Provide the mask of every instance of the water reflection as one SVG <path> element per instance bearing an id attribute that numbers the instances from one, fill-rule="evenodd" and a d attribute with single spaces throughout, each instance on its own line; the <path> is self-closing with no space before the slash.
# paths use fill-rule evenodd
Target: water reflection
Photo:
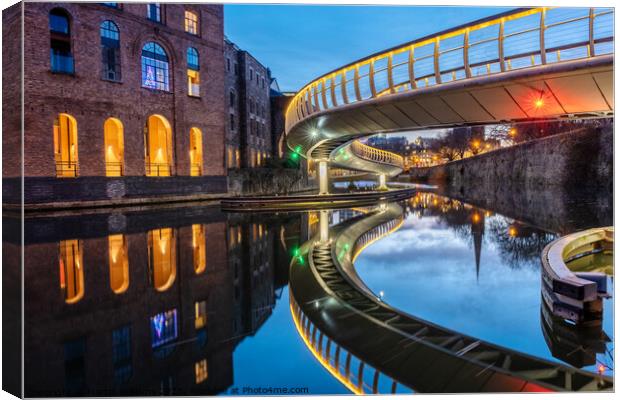
<path id="1" fill-rule="evenodd" d="M 230 392 L 244 386 L 306 387 L 309 394 L 348 393 L 349 389 L 336 380 L 317 363 L 299 337 L 289 310 L 288 284 L 291 256 L 305 262 L 299 250 L 302 243 L 339 223 L 366 214 L 367 208 L 276 214 L 226 214 L 210 207 L 38 217 L 25 220 L 25 294 L 24 383 L 27 396 L 108 395 L 205 395 Z M 404 218 L 384 227 L 380 242 L 369 236 L 357 244 L 354 257 L 362 280 L 376 293 L 385 293 L 385 301 L 430 321 L 539 356 L 561 360 L 573 345 L 565 347 L 566 327 L 541 327 L 538 257 L 543 246 L 557 234 L 449 198 L 421 193 L 402 203 Z M 19 283 L 19 239 L 18 218 L 4 217 L 4 278 Z M 585 346 L 584 366 L 591 362 L 593 351 L 600 357 L 610 348 L 604 332 L 570 337 Z M 606 307 L 605 324 L 612 323 L 611 307 Z M 529 312 L 502 312 L 516 306 Z M 488 314 L 489 303 L 496 312 Z"/>

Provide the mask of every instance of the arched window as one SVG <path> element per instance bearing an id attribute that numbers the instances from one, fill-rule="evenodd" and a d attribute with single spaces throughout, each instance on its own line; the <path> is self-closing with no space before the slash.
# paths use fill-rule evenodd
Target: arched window
<path id="1" fill-rule="evenodd" d="M 149 256 L 148 263 L 153 285 L 157 291 L 164 291 L 171 287 L 175 280 L 176 276 L 176 239 L 172 228 L 164 228 L 152 230 L 148 232 L 148 250 Z"/>
<path id="2" fill-rule="evenodd" d="M 170 90 L 169 79 L 169 61 L 166 53 L 160 45 L 154 42 L 148 42 L 143 46 L 141 58 L 142 80 L 142 86 L 147 88 L 168 91 Z"/>
<path id="3" fill-rule="evenodd" d="M 106 176 L 111 177 L 124 175 L 124 143 L 123 126 L 120 120 L 115 118 L 108 118 L 104 124 L 104 142 L 105 152 Z"/>
<path id="4" fill-rule="evenodd" d="M 50 40 L 50 59 L 52 72 L 74 74 L 74 64 L 71 49 L 71 38 L 69 14 L 63 9 L 59 8 L 55 8 L 50 11 L 49 18 Z"/>
<path id="5" fill-rule="evenodd" d="M 193 224 L 192 227 L 192 236 L 193 258 L 193 262 L 195 273 L 199 274 L 205 271 L 206 267 L 206 243 L 205 226 L 201 224 Z"/>
<path id="6" fill-rule="evenodd" d="M 172 131 L 169 123 L 166 118 L 160 115 L 152 115 L 148 117 L 145 133 L 145 152 L 146 176 L 170 176 L 172 163 Z"/>
<path id="7" fill-rule="evenodd" d="M 121 80 L 120 44 L 120 35 L 119 30 L 116 24 L 109 20 L 105 20 L 100 26 L 101 49 L 102 53 L 102 78 L 108 80 L 117 81 Z"/>
<path id="8" fill-rule="evenodd" d="M 200 70 L 199 61 L 199 55 L 197 50 L 190 46 L 187 50 L 187 61 L 188 91 L 188 95 L 193 96 L 200 97 L 200 85 L 199 68 Z"/>
<path id="9" fill-rule="evenodd" d="M 54 150 L 54 155 L 57 177 L 74 177 L 78 176 L 77 122 L 73 117 L 68 114 L 62 113 L 55 119 L 53 128 Z"/>
<path id="10" fill-rule="evenodd" d="M 198 16 L 199 15 L 194 12 L 190 11 L 185 11 L 185 31 L 189 33 L 194 35 L 198 35 L 199 33 L 199 27 Z"/>
<path id="11" fill-rule="evenodd" d="M 201 176 L 203 168 L 202 133 L 200 129 L 193 127 L 190 130 L 190 176 Z"/>
<path id="12" fill-rule="evenodd" d="M 59 261 L 60 285 L 66 304 L 76 304 L 84 296 L 84 275 L 82 261 L 82 246 L 79 240 L 74 239 L 61 241 L 59 245 Z"/>
<path id="13" fill-rule="evenodd" d="M 129 280 L 128 259 L 127 246 L 124 235 L 120 234 L 116 235 L 111 235 L 108 237 L 109 247 L 109 262 L 110 286 L 113 292 L 117 294 L 125 293 L 129 286 Z"/>

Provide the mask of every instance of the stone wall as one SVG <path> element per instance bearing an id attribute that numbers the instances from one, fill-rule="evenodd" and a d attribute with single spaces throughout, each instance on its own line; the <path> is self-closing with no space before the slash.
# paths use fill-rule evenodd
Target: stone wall
<path id="1" fill-rule="evenodd" d="M 483 154 L 478 156 L 452 162 L 439 166 L 413 170 L 410 181 L 436 184 L 439 192 L 458 199 L 511 216 L 536 226 L 545 226 L 559 232 L 569 232 L 583 227 L 573 225 L 572 220 L 591 220 L 591 226 L 611 225 L 613 221 L 609 218 L 613 205 L 613 126 L 590 128 L 560 134 Z M 574 218 L 578 214 L 588 218 Z"/>
<path id="2" fill-rule="evenodd" d="M 275 169 L 259 168 L 254 168 L 250 169 L 241 169 L 229 170 L 228 183 L 228 195 L 264 195 L 277 194 L 281 195 L 315 189 L 318 189 L 318 185 L 313 181 L 308 179 L 300 170 L 296 169 L 274 168 Z"/>

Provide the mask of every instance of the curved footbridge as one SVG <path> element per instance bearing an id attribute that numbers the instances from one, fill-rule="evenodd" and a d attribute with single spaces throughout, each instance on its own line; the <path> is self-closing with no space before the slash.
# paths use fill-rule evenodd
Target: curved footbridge
<path id="1" fill-rule="evenodd" d="M 320 193 L 327 194 L 328 165 L 378 174 L 383 187 L 387 176 L 394 176 L 402 171 L 403 161 L 400 156 L 387 152 L 370 150 L 359 139 L 372 134 L 448 127 L 522 122 L 537 119 L 566 119 L 613 116 L 613 8 L 550 8 L 545 7 L 516 10 L 474 22 L 389 49 L 354 62 L 326 74 L 309 83 L 295 95 L 286 112 L 286 144 L 292 151 L 318 164 Z"/>
<path id="2" fill-rule="evenodd" d="M 328 211 L 320 211 L 320 230 L 316 237 L 305 243 L 292 261 L 290 273 L 291 310 L 298 332 L 312 353 L 328 371 L 354 393 L 392 393 L 404 390 L 420 392 L 442 392 L 583 391 L 613 390 L 613 378 L 585 371 L 495 345 L 442 327 L 395 309 L 386 304 L 365 285 L 355 272 L 353 263 L 358 254 L 368 245 L 398 229 L 404 221 L 403 210 L 397 203 L 389 203 L 366 209 L 357 209 L 358 215 L 329 229 Z"/>

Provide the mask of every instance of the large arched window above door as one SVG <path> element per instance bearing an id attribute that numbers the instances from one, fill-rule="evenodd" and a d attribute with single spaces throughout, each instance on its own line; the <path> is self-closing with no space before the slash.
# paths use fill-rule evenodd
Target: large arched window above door
<path id="1" fill-rule="evenodd" d="M 106 176 L 111 177 L 120 176 L 124 176 L 124 138 L 123 125 L 119 119 L 115 118 L 108 118 L 104 124 L 104 140 L 105 152 Z"/>
<path id="2" fill-rule="evenodd" d="M 79 172 L 78 163 L 78 138 L 77 123 L 74 117 L 66 113 L 62 113 L 54 120 L 53 131 L 54 155 L 56 174 L 57 177 L 77 177 Z"/>
<path id="3" fill-rule="evenodd" d="M 141 56 L 142 86 L 146 88 L 166 91 L 170 91 L 169 70 L 169 61 L 168 56 L 164 49 L 156 42 L 148 42 L 143 46 Z"/>
<path id="4" fill-rule="evenodd" d="M 172 172 L 172 132 L 171 127 L 167 119 L 160 115 L 156 114 L 149 116 L 145 130 L 145 158 L 146 176 L 170 176 Z"/>

